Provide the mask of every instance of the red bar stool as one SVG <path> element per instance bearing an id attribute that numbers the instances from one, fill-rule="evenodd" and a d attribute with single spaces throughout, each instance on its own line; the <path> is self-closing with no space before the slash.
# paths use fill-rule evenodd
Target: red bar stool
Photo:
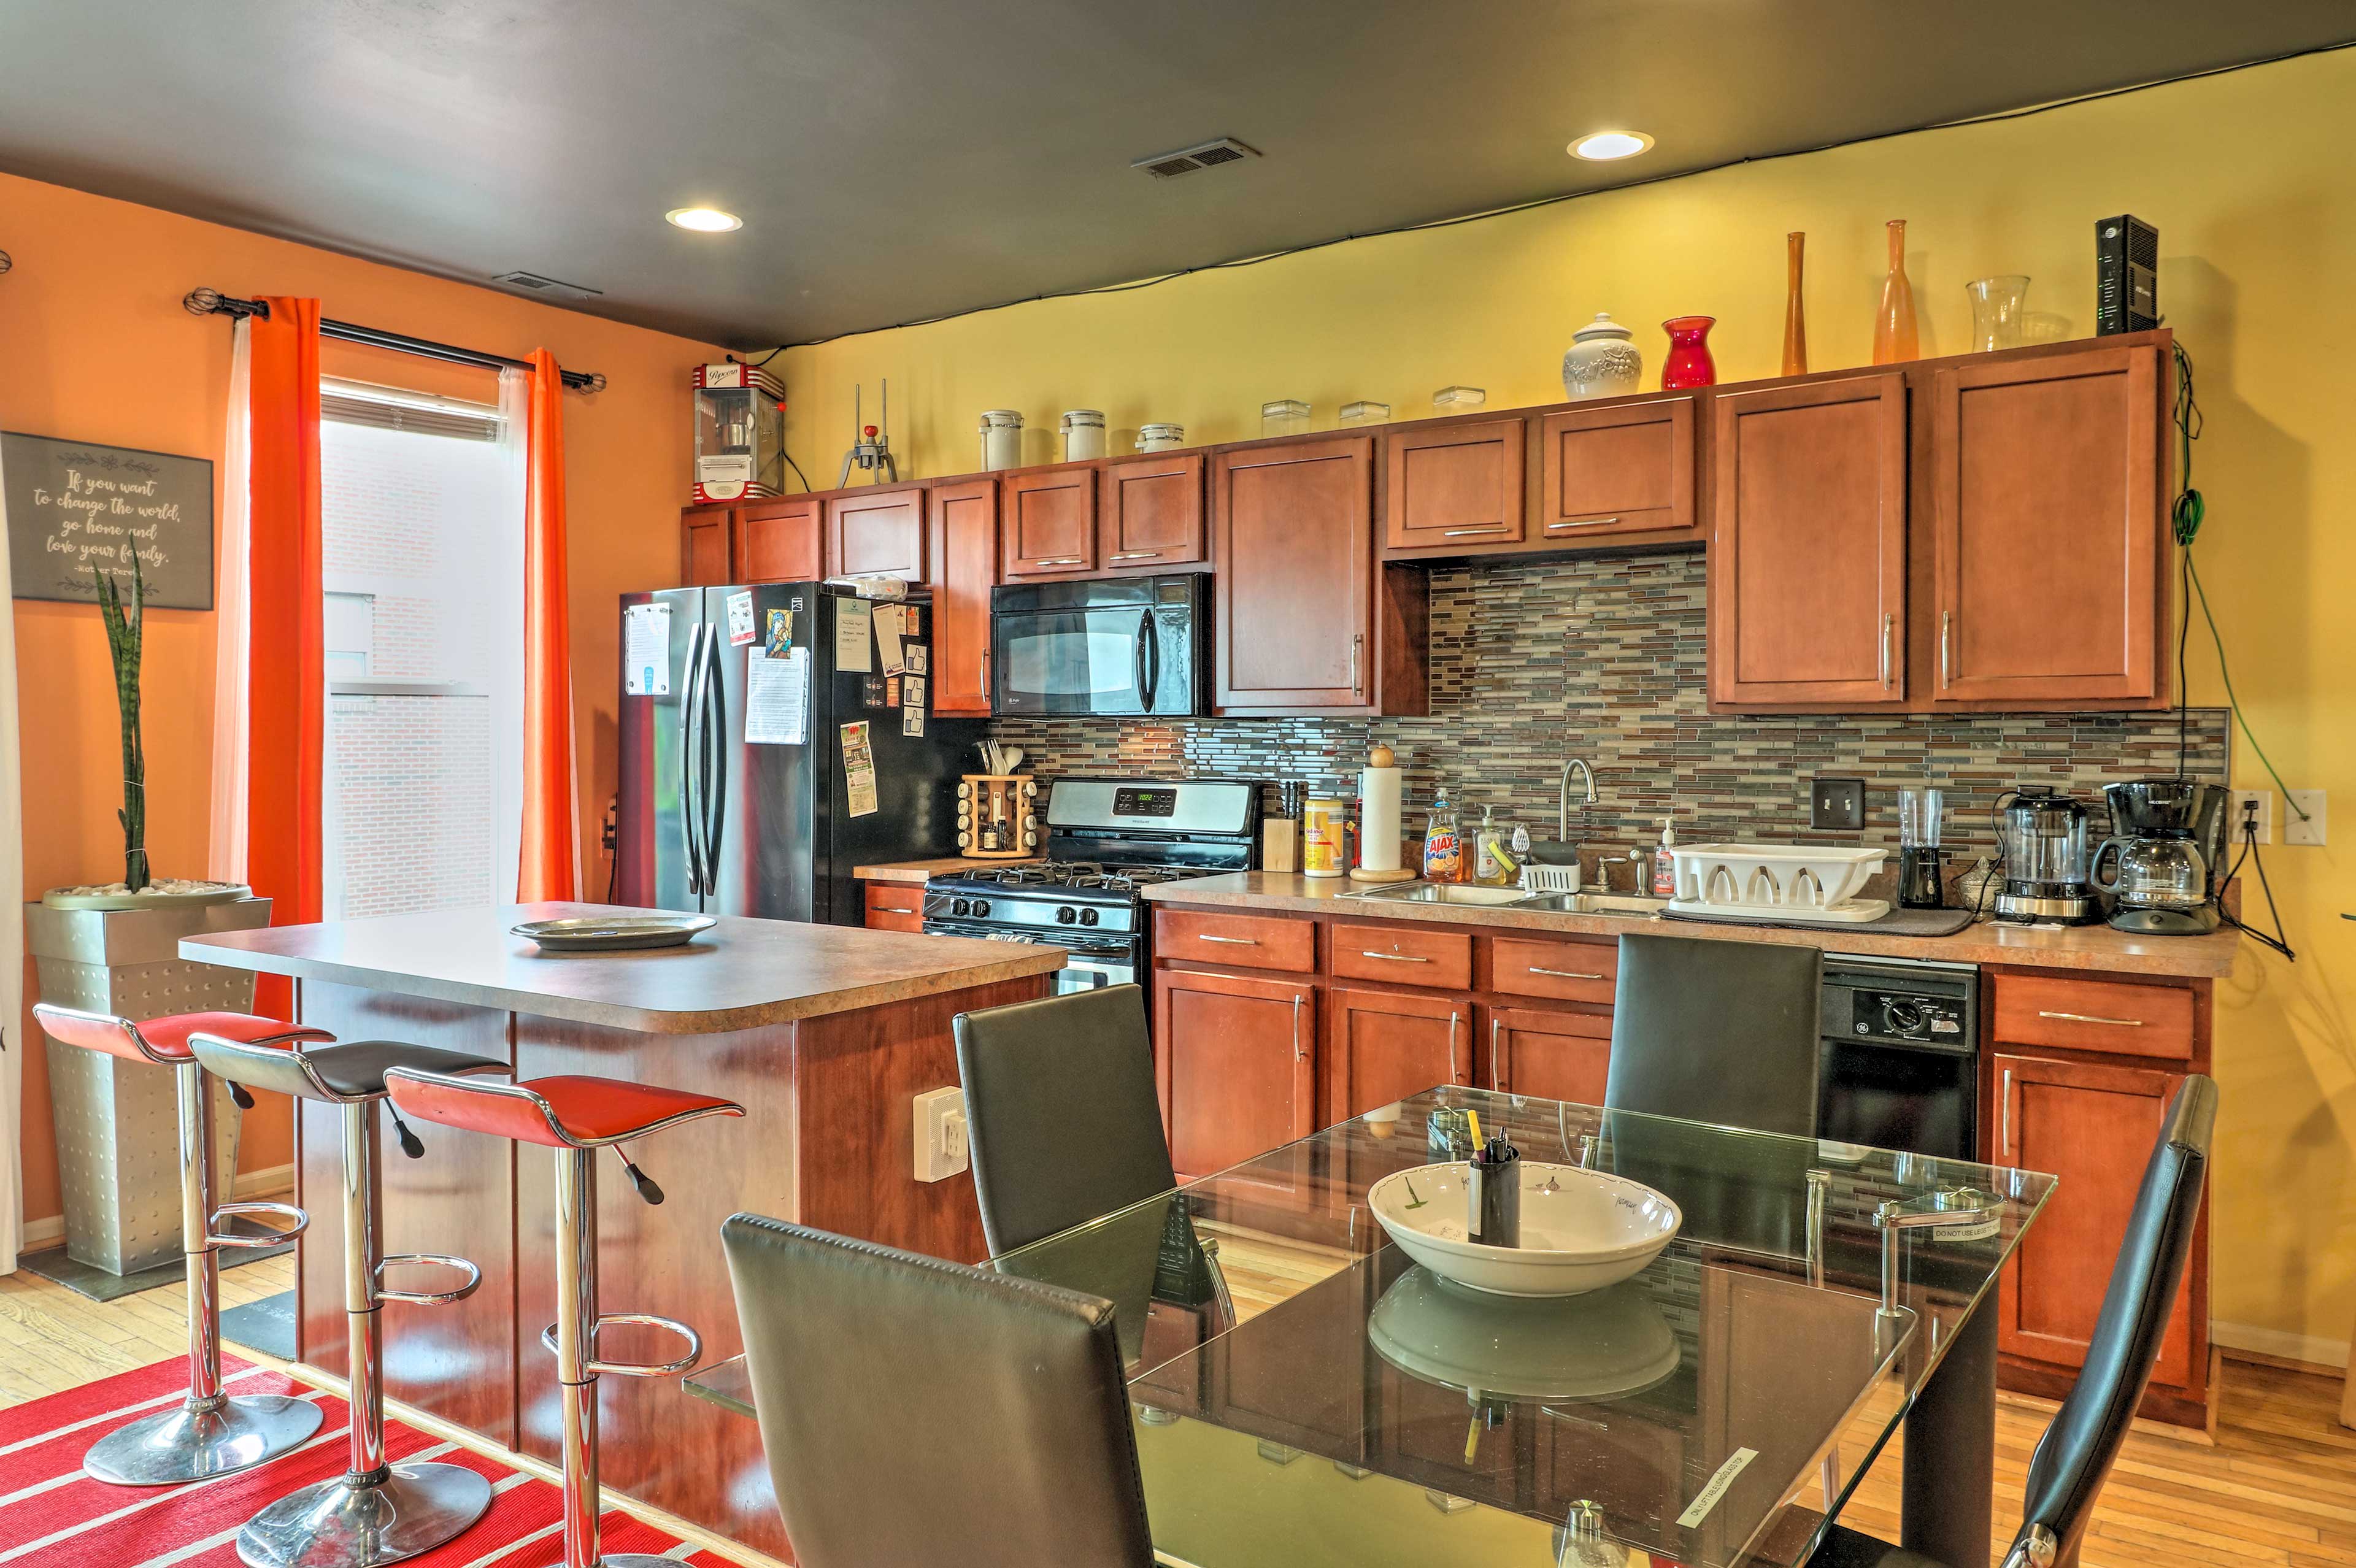
<path id="1" fill-rule="evenodd" d="M 466 1259 L 438 1254 L 382 1254 L 375 1223 L 380 1195 L 377 1103 L 385 1097 L 387 1070 L 404 1063 L 447 1074 L 509 1072 L 506 1061 L 439 1048 L 381 1040 L 264 1051 L 230 1037 L 199 1029 L 188 1046 L 204 1068 L 230 1082 L 338 1105 L 342 1115 L 340 1197 L 344 1227 L 344 1284 L 348 1340 L 349 1456 L 346 1474 L 283 1496 L 249 1520 L 237 1536 L 239 1557 L 252 1568 L 375 1568 L 430 1551 L 461 1534 L 488 1509 L 490 1483 L 474 1469 L 449 1464 L 388 1461 L 385 1451 L 380 1307 L 384 1301 L 439 1307 L 470 1296 L 480 1282 L 480 1270 Z M 465 1277 L 455 1288 L 437 1292 L 393 1290 L 380 1284 L 385 1267 L 432 1264 L 456 1270 Z M 393 1114 L 404 1154 L 420 1158 L 424 1147 Z"/>
<path id="2" fill-rule="evenodd" d="M 187 1045 L 191 1032 L 201 1030 L 237 1040 L 256 1051 L 283 1051 L 291 1041 L 331 1040 L 325 1032 L 246 1014 L 209 1011 L 140 1021 L 40 1003 L 33 1010 L 43 1029 L 60 1043 L 171 1068 L 176 1073 L 189 1341 L 189 1390 L 179 1409 L 129 1424 L 91 1446 L 83 1469 L 93 1479 L 119 1487 L 179 1484 L 247 1469 L 307 1442 L 322 1423 L 322 1412 L 312 1401 L 279 1395 L 226 1395 L 220 1388 L 218 1249 L 270 1246 L 300 1233 L 308 1221 L 298 1208 L 271 1202 L 214 1203 L 214 1116 L 210 1083 Z M 225 1234 L 215 1229 L 224 1218 L 238 1215 L 267 1215 L 287 1221 L 288 1228 L 267 1238 Z M 241 1105 L 252 1105 L 251 1097 L 232 1087 Z"/>
<path id="3" fill-rule="evenodd" d="M 396 1067 L 386 1072 L 386 1085 L 394 1104 L 416 1118 L 555 1149 L 559 1318 L 541 1338 L 556 1357 L 562 1396 L 562 1463 L 564 1480 L 563 1568 L 676 1568 L 671 1560 L 647 1554 L 600 1555 L 596 1381 L 602 1373 L 637 1377 L 676 1376 L 691 1369 L 701 1355 L 701 1342 L 694 1328 L 672 1319 L 647 1314 L 598 1314 L 594 1151 L 612 1145 L 643 1200 L 659 1205 L 664 1196 L 618 1146 L 706 1115 L 744 1115 L 743 1106 L 723 1099 L 667 1088 L 585 1076 L 552 1076 L 503 1085 Z M 618 1363 L 594 1360 L 595 1332 L 608 1322 L 649 1325 L 675 1332 L 687 1345 L 686 1356 L 669 1363 Z"/>

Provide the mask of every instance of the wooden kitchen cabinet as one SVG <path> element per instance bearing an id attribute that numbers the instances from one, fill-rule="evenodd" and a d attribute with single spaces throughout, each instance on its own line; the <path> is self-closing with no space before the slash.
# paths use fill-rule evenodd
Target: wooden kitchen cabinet
<path id="1" fill-rule="evenodd" d="M 1568 409 L 1543 416 L 1538 432 L 1540 485 L 1536 532 L 1545 539 L 1569 544 L 1623 535 L 1693 533 L 1699 524 L 1697 507 L 1696 396 L 1689 392 L 1657 398 Z"/>
<path id="2" fill-rule="evenodd" d="M 2162 501 L 2168 461 L 2162 405 L 2162 347 L 2136 346 L 1951 366 L 1938 370 L 1933 384 L 1932 528 L 1935 551 L 1935 698 L 1939 702 L 2120 705 L 2167 700 L 2164 667 L 2167 528 Z"/>
<path id="3" fill-rule="evenodd" d="M 926 496 L 929 559 L 933 569 L 931 702 L 938 715 L 988 715 L 991 710 L 991 600 L 999 571 L 999 485 L 986 477 L 933 485 Z"/>
<path id="4" fill-rule="evenodd" d="M 834 495 L 825 498 L 825 562 L 827 575 L 882 575 L 916 582 L 927 582 L 926 489 L 919 485 L 870 487 Z"/>
<path id="5" fill-rule="evenodd" d="M 2007 1051 L 2000 1047 L 1989 1060 L 1993 1086 L 1992 1163 L 2055 1174 L 2061 1183 L 2022 1241 L 2017 1261 L 2001 1278 L 1999 1349 L 2004 1355 L 2062 1371 L 2058 1386 L 2065 1387 L 2082 1365 L 2146 1168 L 2169 1104 L 2184 1078 L 2180 1072 Z M 2197 1407 L 2205 1400 L 2208 1363 L 2206 1230 L 2204 1214 L 2187 1278 L 2170 1314 L 2144 1409 L 2153 1414 L 2155 1397 Z"/>
<path id="6" fill-rule="evenodd" d="M 1610 1058 L 1612 1019 L 1610 1014 L 1501 1007 L 1490 1009 L 1485 1032 L 1485 1082 L 1501 1092 L 1591 1105 L 1603 1104 Z"/>
<path id="7" fill-rule="evenodd" d="M 1342 713 L 1420 716 L 1426 711 L 1428 583 L 1422 570 L 1376 565 L 1371 514 L 1374 443 L 1359 438 L 1263 443 L 1219 450 L 1211 459 L 1210 487 L 1215 584 L 1215 712 L 1226 716 Z"/>
<path id="8" fill-rule="evenodd" d="M 1522 417 L 1459 422 L 1407 424 L 1388 430 L 1381 436 L 1384 468 L 1383 539 L 1391 549 L 1421 549 L 1457 553 L 1525 539 L 1526 497 L 1524 480 L 1527 427 Z"/>
<path id="9" fill-rule="evenodd" d="M 1154 987 L 1154 1065 L 1173 1166 L 1184 1179 L 1226 1169 L 1317 1129 L 1317 991 L 1313 983 L 1169 969 L 1156 973 Z"/>
<path id="10" fill-rule="evenodd" d="M 1473 1021 L 1472 1002 L 1457 997 L 1368 990 L 1336 986 L 1326 992 L 1323 1111 L 1320 1125 L 1331 1125 L 1440 1084 L 1472 1084 Z"/>
<path id="11" fill-rule="evenodd" d="M 922 933 L 925 886 L 917 883 L 872 881 L 864 884 L 864 923 L 867 928 Z"/>
<path id="12" fill-rule="evenodd" d="M 1209 558 L 1205 513 L 1205 456 L 1198 453 L 1156 453 L 1104 463 L 1098 473 L 1098 566 L 1106 571 L 1148 572 L 1202 563 Z"/>
<path id="13" fill-rule="evenodd" d="M 1002 573 L 1006 580 L 1080 576 L 1093 573 L 1098 567 L 1097 507 L 1098 472 L 1093 464 L 1075 464 L 1009 475 L 1001 480 L 1002 534 Z"/>
<path id="14" fill-rule="evenodd" d="M 726 505 L 710 505 L 684 507 L 680 514 L 680 579 L 682 586 L 725 585 L 733 581 L 733 542 L 734 531 L 734 507 Z"/>
<path id="15" fill-rule="evenodd" d="M 1904 704 L 1907 695 L 1906 649 L 1908 393 L 1904 375 L 1890 370 L 1713 397 L 1712 530 L 1708 571 L 1709 696 L 1713 704 L 1818 703 L 1865 710 Z"/>
<path id="16" fill-rule="evenodd" d="M 804 496 L 744 503 L 737 508 L 732 582 L 808 581 L 823 578 L 823 505 L 816 496 Z"/>

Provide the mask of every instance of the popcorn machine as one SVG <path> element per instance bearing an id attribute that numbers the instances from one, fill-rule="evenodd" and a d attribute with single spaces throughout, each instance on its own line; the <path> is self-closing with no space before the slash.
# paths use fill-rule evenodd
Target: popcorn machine
<path id="1" fill-rule="evenodd" d="M 694 370 L 694 499 L 697 503 L 734 501 L 774 496 L 782 493 L 784 466 L 783 416 L 786 396 L 782 382 L 764 369 L 732 361 L 697 366 Z"/>

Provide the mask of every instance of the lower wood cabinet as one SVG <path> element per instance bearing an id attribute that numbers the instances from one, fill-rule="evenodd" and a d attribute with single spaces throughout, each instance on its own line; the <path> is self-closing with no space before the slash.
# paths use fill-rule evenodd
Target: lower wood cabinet
<path id="1" fill-rule="evenodd" d="M 923 908 L 925 891 L 923 884 L 897 882 L 866 882 L 864 896 L 864 923 L 868 928 L 921 933 L 923 930 Z"/>
<path id="2" fill-rule="evenodd" d="M 1609 1065 L 1612 1019 L 1609 1014 L 1502 1007 L 1490 1009 L 1485 1035 L 1485 1078 L 1490 1086 L 1505 1093 L 1589 1104 L 1603 1103 Z"/>
<path id="3" fill-rule="evenodd" d="M 1331 1125 L 1443 1083 L 1473 1084 L 1473 1007 L 1469 999 L 1334 987 L 1329 987 L 1325 999 L 1325 1091 L 1321 1125 Z"/>
<path id="4" fill-rule="evenodd" d="M 1154 1043 L 1157 1080 L 1173 1163 L 1183 1177 L 1216 1173 L 1317 1130 L 1317 988 L 1307 982 L 1169 969 L 1154 976 Z"/>

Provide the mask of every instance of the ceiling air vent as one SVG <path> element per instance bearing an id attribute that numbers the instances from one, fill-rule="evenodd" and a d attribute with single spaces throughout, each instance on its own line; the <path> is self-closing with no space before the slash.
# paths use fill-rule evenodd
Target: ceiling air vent
<path id="1" fill-rule="evenodd" d="M 491 281 L 525 292 L 547 295 L 586 299 L 601 297 L 603 291 L 525 271 L 519 270 L 494 276 Z"/>
<path id="2" fill-rule="evenodd" d="M 1198 170 L 1260 156 L 1258 151 L 1232 138 L 1220 139 L 1169 154 L 1135 160 L 1131 166 L 1144 171 L 1157 178 L 1172 178 Z"/>

